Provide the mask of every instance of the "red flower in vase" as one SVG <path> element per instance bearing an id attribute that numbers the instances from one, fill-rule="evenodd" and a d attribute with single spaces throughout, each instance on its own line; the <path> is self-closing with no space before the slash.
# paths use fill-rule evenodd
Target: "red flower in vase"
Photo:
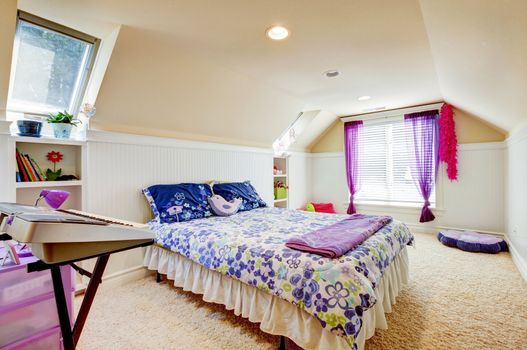
<path id="1" fill-rule="evenodd" d="M 47 158 L 50 162 L 54 163 L 58 163 L 59 162 L 63 159 L 63 155 L 59 152 L 52 151 L 47 153 Z"/>

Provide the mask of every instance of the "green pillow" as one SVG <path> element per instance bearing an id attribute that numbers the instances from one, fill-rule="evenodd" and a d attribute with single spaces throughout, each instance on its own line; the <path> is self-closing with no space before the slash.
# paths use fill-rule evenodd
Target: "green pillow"
<path id="1" fill-rule="evenodd" d="M 315 212 L 315 208 L 313 204 L 310 202 L 309 201 L 306 205 L 305 209 L 307 210 L 305 211 L 311 212 Z"/>

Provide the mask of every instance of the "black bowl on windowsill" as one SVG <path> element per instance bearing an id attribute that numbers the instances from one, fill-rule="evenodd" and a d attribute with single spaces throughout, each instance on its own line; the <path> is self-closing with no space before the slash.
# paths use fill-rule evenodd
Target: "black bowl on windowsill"
<path id="1" fill-rule="evenodd" d="M 17 123 L 18 128 L 19 132 L 18 135 L 21 136 L 36 137 L 40 137 L 41 135 L 42 126 L 42 122 L 38 121 L 28 120 L 18 120 Z"/>

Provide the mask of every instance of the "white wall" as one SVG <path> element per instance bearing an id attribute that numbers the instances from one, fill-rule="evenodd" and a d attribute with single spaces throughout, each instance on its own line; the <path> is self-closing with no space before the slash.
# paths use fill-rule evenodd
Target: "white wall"
<path id="1" fill-rule="evenodd" d="M 233 181 L 250 180 L 265 200 L 271 204 L 273 198 L 272 187 L 272 151 L 268 149 L 251 148 L 160 138 L 101 132 L 90 132 L 87 148 L 87 190 L 86 209 L 91 212 L 104 214 L 134 221 L 144 222 L 152 216 L 141 192 L 142 188 L 159 183 L 204 182 L 212 180 Z"/>
<path id="2" fill-rule="evenodd" d="M 510 248 L 512 256 L 527 282 L 527 207 L 526 203 L 527 195 L 527 127 L 514 134 L 507 140 L 508 149 L 507 156 L 507 210 L 506 225 Z"/>
<path id="3" fill-rule="evenodd" d="M 271 149 L 255 148 L 142 136 L 103 132 L 90 132 L 88 136 L 87 149 L 87 168 L 84 211 L 140 222 L 144 222 L 151 217 L 151 212 L 140 190 L 147 186 L 160 183 L 197 182 L 205 182 L 210 180 L 237 181 L 250 180 L 264 200 L 272 206 L 273 196 L 273 178 L 272 174 L 273 156 Z M 310 185 L 309 176 L 310 158 L 305 153 L 294 153 L 290 159 L 290 196 L 292 208 L 303 206 L 310 195 Z M 142 249 L 112 255 L 105 277 L 119 275 L 125 272 L 140 271 L 142 264 Z"/>
<path id="4" fill-rule="evenodd" d="M 383 207 L 359 204 L 358 208 L 360 212 L 390 214 L 414 227 L 429 231 L 442 227 L 448 227 L 470 229 L 500 233 L 504 233 L 504 209 L 505 191 L 504 187 L 505 147 L 504 143 L 483 143 L 479 144 L 460 145 L 458 154 L 459 164 L 459 181 L 451 182 L 446 179 L 442 170 L 438 179 L 438 188 L 437 209 L 433 211 L 437 218 L 434 222 L 423 224 L 418 223 L 420 208 Z M 348 191 L 345 175 L 345 163 L 343 153 L 318 153 L 312 155 L 313 200 L 321 202 L 333 202 L 341 213 L 346 211 Z"/>
<path id="5" fill-rule="evenodd" d="M 312 190 L 312 182 L 311 169 L 312 159 L 310 154 L 301 152 L 293 152 L 289 158 L 288 170 L 289 184 L 289 209 L 297 209 L 305 206 L 306 203 L 311 200 Z"/>
<path id="6" fill-rule="evenodd" d="M 9 138 L 10 134 L 9 127 L 9 122 L 4 121 L 0 119 L 0 202 L 5 201 L 3 202 L 11 201 L 14 194 L 15 190 L 12 186 L 12 179 L 9 178 L 12 173 L 10 170 L 10 160 L 9 153 L 11 150 L 9 146 Z"/>

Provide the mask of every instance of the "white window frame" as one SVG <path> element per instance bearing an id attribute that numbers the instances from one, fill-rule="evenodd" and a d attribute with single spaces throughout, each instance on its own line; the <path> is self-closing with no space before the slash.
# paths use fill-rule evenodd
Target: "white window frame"
<path id="1" fill-rule="evenodd" d="M 16 63 L 18 56 L 19 42 L 18 38 L 19 32 L 19 24 L 21 20 L 47 29 L 88 43 L 92 45 L 90 52 L 83 58 L 83 64 L 84 70 L 77 78 L 75 90 L 76 93 L 71 102 L 68 108 L 68 112 L 72 114 L 77 115 L 79 111 L 82 101 L 86 92 L 87 87 L 94 65 L 100 45 L 101 40 L 95 37 L 62 25 L 20 10 L 17 12 L 17 25 L 14 42 L 8 95 L 8 101 L 11 99 L 16 69 Z M 41 112 L 34 110 L 20 110 L 10 109 L 6 111 L 11 114 L 26 114 L 37 117 L 47 117 L 48 113 Z"/>
<path id="2" fill-rule="evenodd" d="M 360 120 L 365 121 L 369 124 L 378 123 L 384 123 L 397 120 L 406 114 L 421 112 L 433 109 L 437 109 L 440 110 L 444 102 L 439 102 L 437 103 L 387 110 L 376 112 L 353 115 L 345 117 L 341 117 L 340 121 L 344 123 L 347 122 Z M 441 163 L 438 166 L 437 177 L 435 187 L 435 202 L 429 207 L 438 211 L 442 211 L 444 202 L 443 195 L 443 186 L 444 176 L 443 178 L 444 169 Z M 372 201 L 358 200 L 354 202 L 359 205 L 371 206 L 376 207 L 376 206 L 402 208 L 421 208 L 423 203 L 416 203 L 392 201 Z"/>

